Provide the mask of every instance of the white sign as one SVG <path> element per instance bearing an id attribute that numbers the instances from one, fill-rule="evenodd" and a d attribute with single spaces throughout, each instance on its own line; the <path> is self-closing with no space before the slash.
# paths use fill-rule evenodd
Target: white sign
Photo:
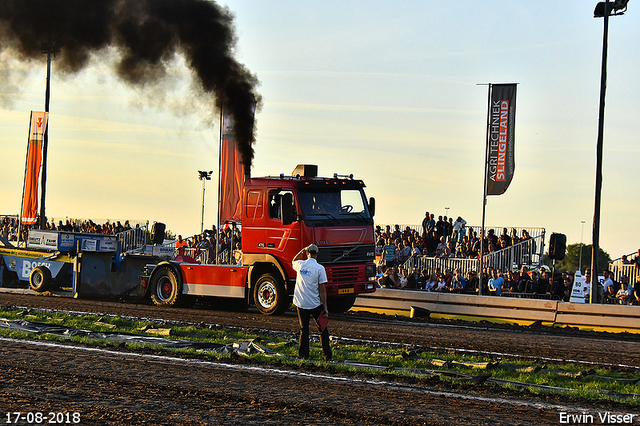
<path id="1" fill-rule="evenodd" d="M 100 245 L 99 250 L 102 251 L 116 251 L 117 247 L 117 241 L 116 237 L 104 237 L 104 238 L 100 240 Z"/>
<path id="2" fill-rule="evenodd" d="M 169 259 L 173 259 L 174 257 L 175 249 L 174 247 L 166 246 L 154 246 L 152 250 L 152 254 L 160 258 Z"/>
<path id="3" fill-rule="evenodd" d="M 570 300 L 570 302 L 575 303 L 585 303 L 585 293 L 586 287 L 585 278 L 582 276 L 580 271 L 576 271 L 572 290 Z"/>
<path id="4" fill-rule="evenodd" d="M 81 250 L 84 251 L 89 251 L 93 252 L 97 251 L 97 240 L 93 239 L 82 239 L 81 242 Z"/>
<path id="5" fill-rule="evenodd" d="M 28 235 L 27 246 L 29 248 L 41 249 L 48 250 L 58 250 L 58 233 L 48 231 L 30 230 Z"/>
<path id="6" fill-rule="evenodd" d="M 585 282 L 585 278 L 581 274 L 579 270 L 575 274 L 574 282 L 570 302 L 575 303 L 590 303 L 584 299 L 585 297 L 589 298 L 590 290 L 589 283 Z M 604 276 L 600 275 L 598 278 L 599 285 L 602 286 L 604 282 Z M 594 290 L 597 296 L 598 289 L 596 284 Z"/>

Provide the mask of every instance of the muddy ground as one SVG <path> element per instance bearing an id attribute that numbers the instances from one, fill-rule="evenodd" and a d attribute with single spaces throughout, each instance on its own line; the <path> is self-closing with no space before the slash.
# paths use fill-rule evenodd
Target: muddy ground
<path id="1" fill-rule="evenodd" d="M 42 412 L 47 425 L 56 413 L 76 413 L 82 425 L 186 425 L 221 424 L 227 425 L 334 424 L 379 425 L 521 425 L 561 424 L 563 413 L 580 413 L 585 409 L 594 416 L 594 424 L 601 424 L 598 414 L 608 411 L 627 414 L 638 410 L 623 404 L 601 403 L 558 397 L 542 397 L 485 384 L 453 385 L 435 378 L 404 379 L 388 376 L 349 376 L 314 366 L 296 370 L 278 365 L 249 364 L 245 358 L 233 358 L 225 363 L 212 363 L 199 360 L 78 347 L 66 344 L 4 339 L 0 342 L 0 423 L 16 420 L 12 412 L 33 413 Z M 498 326 L 486 323 L 478 324 L 349 313 L 330 317 L 330 333 L 336 339 L 362 339 L 406 345 L 410 348 L 430 348 L 435 351 L 471 350 L 532 357 L 546 364 L 550 359 L 569 360 L 640 367 L 640 336 L 549 329 L 545 327 Z M 0 306 L 18 306 L 89 312 L 276 331 L 297 334 L 297 316 L 291 311 L 280 317 L 266 317 L 254 312 L 228 312 L 200 309 L 164 309 L 150 305 L 0 293 Z M 16 424 L 34 424 L 32 415 Z M 632 424 L 640 424 L 640 417 L 634 416 Z"/>

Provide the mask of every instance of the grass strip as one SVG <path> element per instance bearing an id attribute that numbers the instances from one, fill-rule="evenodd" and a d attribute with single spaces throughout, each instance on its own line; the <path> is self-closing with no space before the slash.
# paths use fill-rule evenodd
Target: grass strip
<path id="1" fill-rule="evenodd" d="M 232 356 L 231 352 L 221 353 L 201 348 L 210 345 L 239 346 L 247 342 L 257 343 L 257 349 L 247 357 L 271 364 L 276 353 L 278 363 L 301 366 L 313 363 L 337 372 L 362 373 L 374 375 L 391 374 L 404 377 L 424 377 L 435 376 L 453 383 L 475 384 L 490 383 L 518 391 L 526 390 L 538 394 L 551 395 L 614 401 L 640 407 L 640 372 L 622 373 L 601 366 L 586 371 L 579 365 L 569 363 L 550 367 L 521 359 L 513 360 L 493 359 L 488 356 L 449 354 L 437 354 L 424 350 L 409 351 L 392 347 L 382 347 L 378 345 L 348 344 L 337 338 L 333 347 L 334 362 L 328 363 L 297 359 L 297 343 L 291 334 L 226 328 L 212 325 L 184 325 L 146 320 L 129 319 L 116 316 L 104 316 L 66 313 L 34 309 L 20 310 L 3 308 L 0 312 L 0 335 L 19 338 L 70 341 L 80 344 L 105 347 L 122 347 L 134 351 L 174 352 L 178 354 L 204 356 L 210 359 L 227 359 Z M 4 320 L 11 321 L 22 320 L 46 324 L 58 333 L 28 333 L 3 327 Z M 151 336 L 156 339 L 155 343 L 132 343 L 125 340 L 113 340 L 102 336 L 111 336 L 114 332 L 135 336 Z M 202 347 L 172 348 L 163 343 L 174 341 L 201 343 Z M 312 337 L 311 358 L 321 359 L 322 351 L 316 335 Z M 83 334 L 59 334 L 63 328 L 87 331 Z"/>

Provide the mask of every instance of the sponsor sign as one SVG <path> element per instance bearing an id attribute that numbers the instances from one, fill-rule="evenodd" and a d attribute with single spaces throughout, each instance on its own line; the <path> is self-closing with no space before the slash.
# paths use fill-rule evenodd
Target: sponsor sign
<path id="1" fill-rule="evenodd" d="M 584 277 L 581 274 L 579 270 L 575 274 L 573 286 L 571 295 L 570 302 L 575 303 L 585 303 L 585 294 L 586 286 Z"/>
<path id="2" fill-rule="evenodd" d="M 173 259 L 175 251 L 175 247 L 165 246 L 154 246 L 152 250 L 153 257 L 154 256 L 156 256 L 160 258 L 168 258 Z"/>
<path id="3" fill-rule="evenodd" d="M 71 251 L 77 247 L 78 242 L 80 242 L 80 248 L 85 251 L 114 252 L 117 248 L 117 237 L 101 235 L 76 233 L 70 233 L 55 231 L 30 230 L 27 240 L 27 248 L 38 249 L 53 251 Z"/>
<path id="4" fill-rule="evenodd" d="M 30 230 L 27 241 L 27 247 L 30 248 L 48 250 L 58 250 L 58 233 L 46 231 Z"/>
<path id="5" fill-rule="evenodd" d="M 59 249 L 62 250 L 72 250 L 75 246 L 75 238 L 73 234 L 69 233 L 60 233 L 59 236 Z"/>
<path id="6" fill-rule="evenodd" d="M 84 251 L 89 251 L 94 252 L 98 251 L 97 249 L 98 245 L 97 244 L 97 240 L 93 239 L 82 239 L 81 242 L 81 250 Z"/>
<path id="7" fill-rule="evenodd" d="M 21 281 L 28 281 L 32 270 L 38 266 L 46 267 L 50 271 L 53 278 L 55 278 L 65 264 L 65 262 L 52 261 L 50 260 L 36 259 L 25 257 L 4 255 L 5 264 L 9 270 L 16 273 Z"/>
<path id="8" fill-rule="evenodd" d="M 585 277 L 581 275 L 580 271 L 576 271 L 572 291 L 570 299 L 570 302 L 575 303 L 589 303 L 589 301 L 584 299 L 590 294 L 590 284 L 585 281 Z M 604 276 L 600 275 L 598 278 L 599 285 L 602 286 L 604 282 Z M 593 290 L 598 293 L 597 284 Z"/>
<path id="9" fill-rule="evenodd" d="M 487 186 L 486 195 L 501 195 L 506 191 L 513 177 L 515 166 L 515 128 L 516 84 L 496 84 L 490 86 L 490 92 L 489 119 L 487 133 L 487 155 L 485 169 Z"/>

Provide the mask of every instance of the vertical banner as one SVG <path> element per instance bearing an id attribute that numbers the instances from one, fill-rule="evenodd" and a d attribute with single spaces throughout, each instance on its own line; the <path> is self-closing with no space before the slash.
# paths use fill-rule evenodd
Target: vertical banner
<path id="1" fill-rule="evenodd" d="M 486 195 L 501 195 L 506 191 L 514 175 L 515 163 L 515 127 L 516 93 L 517 84 L 491 84 L 490 89 L 490 100 L 488 117 L 487 140 L 487 152 L 485 169 Z"/>
<path id="2" fill-rule="evenodd" d="M 44 112 L 36 112 L 32 111 L 31 115 L 25 174 L 25 178 L 23 194 L 22 224 L 36 224 L 38 209 L 38 185 L 42 160 L 43 138 L 46 130 L 48 119 L 48 113 Z"/>
<path id="3" fill-rule="evenodd" d="M 242 192 L 244 184 L 244 171 L 241 157 L 238 151 L 234 130 L 234 120 L 231 112 L 226 110 L 223 105 L 221 115 L 222 117 L 221 130 L 219 194 L 220 194 L 219 209 L 219 218 L 220 222 L 231 221 L 240 221 L 242 212 Z"/>

